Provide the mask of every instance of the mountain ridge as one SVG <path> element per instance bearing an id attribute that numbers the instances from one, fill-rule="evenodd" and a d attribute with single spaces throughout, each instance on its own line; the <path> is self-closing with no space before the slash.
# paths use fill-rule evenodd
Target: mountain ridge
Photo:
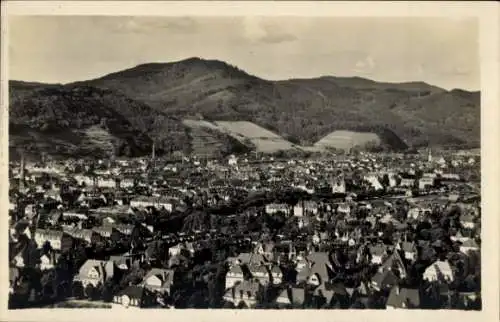
<path id="1" fill-rule="evenodd" d="M 450 91 L 422 82 L 386 83 L 359 77 L 320 76 L 316 78 L 273 81 L 261 79 L 221 60 L 206 60 L 194 57 L 174 62 L 141 64 L 137 66 L 89 80 L 63 84 L 42 84 L 31 82 L 9 81 L 10 97 L 15 97 L 10 109 L 22 111 L 26 100 L 34 99 L 43 94 L 43 88 L 60 88 L 70 92 L 74 89 L 87 88 L 96 93 L 107 93 L 107 106 L 120 115 L 135 128 L 152 139 L 162 151 L 173 151 L 186 144 L 188 130 L 182 123 L 183 119 L 200 118 L 212 121 L 248 121 L 277 133 L 294 144 L 311 145 L 334 131 L 341 130 L 379 133 L 382 137 L 382 143 L 393 150 L 430 145 L 450 147 L 479 146 L 480 93 L 457 89 Z M 40 100 L 50 102 L 59 98 L 48 95 Z M 392 138 L 392 143 L 383 138 L 389 133 Z M 98 106 L 101 102 L 87 98 Z M 70 104 L 71 99 L 67 97 L 66 102 L 61 105 Z M 141 107 L 136 110 L 126 105 Z M 16 122 L 15 116 L 11 121 Z"/>

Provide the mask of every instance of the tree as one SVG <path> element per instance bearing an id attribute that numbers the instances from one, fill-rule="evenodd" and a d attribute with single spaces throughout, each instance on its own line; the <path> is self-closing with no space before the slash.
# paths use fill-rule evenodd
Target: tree
<path id="1" fill-rule="evenodd" d="M 84 290 L 84 293 L 86 297 L 90 300 L 94 300 L 96 291 L 96 288 L 90 283 L 88 284 L 87 284 Z"/>
<path id="2" fill-rule="evenodd" d="M 85 296 L 85 291 L 83 286 L 81 282 L 77 281 L 73 283 L 72 289 L 72 293 L 75 298 L 79 299 L 83 299 Z"/>

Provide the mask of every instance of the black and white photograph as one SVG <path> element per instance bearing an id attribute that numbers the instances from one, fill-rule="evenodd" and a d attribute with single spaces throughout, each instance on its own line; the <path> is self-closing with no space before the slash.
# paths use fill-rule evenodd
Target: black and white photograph
<path id="1" fill-rule="evenodd" d="M 489 281 L 481 274 L 484 263 L 481 170 L 481 86 L 480 25 L 478 17 L 319 16 L 247 15 L 157 15 L 14 15 L 8 17 L 8 140 L 8 238 L 8 274 L 8 309 L 95 309 L 128 310 L 157 309 L 434 310 L 481 311 L 484 307 L 482 288 Z"/>

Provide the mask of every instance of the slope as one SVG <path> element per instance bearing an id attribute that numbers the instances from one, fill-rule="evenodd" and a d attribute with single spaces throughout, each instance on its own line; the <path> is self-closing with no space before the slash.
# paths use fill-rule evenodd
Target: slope
<path id="1" fill-rule="evenodd" d="M 329 76 L 312 79 L 297 79 L 273 82 L 257 78 L 221 61 L 192 58 L 178 62 L 147 64 L 85 82 L 96 87 L 113 89 L 176 118 L 202 117 L 209 120 L 249 121 L 275 132 L 287 140 L 309 146 L 334 130 L 344 130 L 374 132 L 384 137 L 385 132 L 402 139 L 395 148 L 402 148 L 407 143 L 414 146 L 427 145 L 477 145 L 479 141 L 479 101 L 476 93 L 449 91 L 421 82 L 394 84 L 377 82 L 360 78 L 338 78 Z M 440 124 L 434 120 L 447 118 L 446 127 L 435 125 Z M 445 103 L 436 110 L 436 102 Z M 418 113 L 412 112 L 416 105 L 420 108 Z M 453 116 L 448 116 L 449 109 L 453 109 Z M 433 115 L 430 123 L 427 115 Z"/>
<path id="2" fill-rule="evenodd" d="M 151 141 L 150 137 L 129 121 L 126 117 L 116 110 L 123 106 L 134 113 L 140 110 L 147 110 L 148 107 L 107 90 L 98 89 L 90 87 L 67 87 L 56 85 L 34 85 L 31 91 L 16 90 L 16 86 L 25 84 L 15 83 L 10 86 L 9 127 L 10 132 L 9 143 L 11 147 L 16 148 L 21 147 L 34 153 L 43 151 L 54 154 L 89 155 L 102 155 L 114 153 L 118 155 L 134 155 L 147 153 L 151 147 Z"/>

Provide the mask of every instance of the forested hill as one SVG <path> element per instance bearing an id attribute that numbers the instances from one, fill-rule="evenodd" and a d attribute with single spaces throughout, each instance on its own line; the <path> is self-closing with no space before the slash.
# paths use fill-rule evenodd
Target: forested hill
<path id="1" fill-rule="evenodd" d="M 378 133 L 389 147 L 398 149 L 410 146 L 434 145 L 448 147 L 479 147 L 480 93 L 460 90 L 449 91 L 421 82 L 399 83 L 383 83 L 357 77 L 343 78 L 330 76 L 311 79 L 297 79 L 281 81 L 266 81 L 220 61 L 191 58 L 179 62 L 144 64 L 97 79 L 65 85 L 49 85 L 10 81 L 10 122 L 18 127 L 27 126 L 35 132 L 43 131 L 43 141 L 51 133 L 69 130 L 77 136 L 81 131 L 101 124 L 104 117 L 109 124 L 107 131 L 117 149 L 139 154 L 149 150 L 149 145 L 153 139 L 159 148 L 166 152 L 184 149 L 190 146 L 190 132 L 182 123 L 182 119 L 191 118 L 218 121 L 250 121 L 296 144 L 311 145 L 334 131 L 345 130 Z M 85 115 L 90 121 L 80 120 Z"/>

